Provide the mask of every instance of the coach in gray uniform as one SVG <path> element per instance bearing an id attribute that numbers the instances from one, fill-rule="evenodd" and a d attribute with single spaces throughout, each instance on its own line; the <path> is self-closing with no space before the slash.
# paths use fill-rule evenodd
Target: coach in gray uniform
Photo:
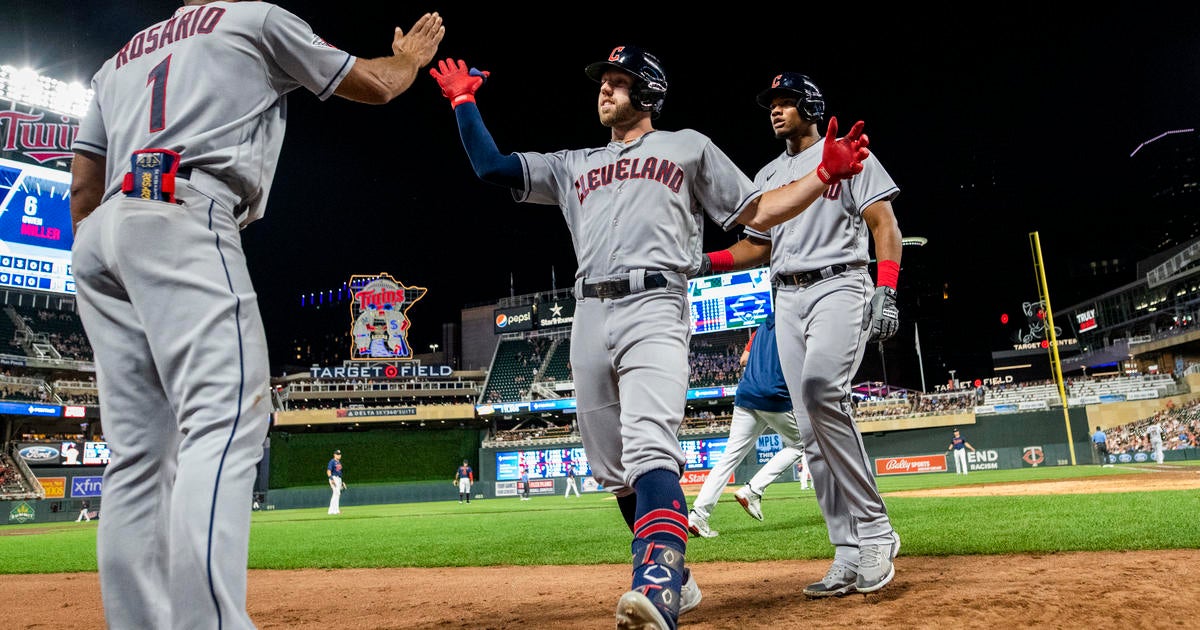
<path id="1" fill-rule="evenodd" d="M 380 105 L 403 93 L 436 52 L 445 30 L 437 13 L 423 15 L 407 35 L 396 28 L 390 57 L 359 59 L 324 42 L 301 18 L 268 2 L 231 3 L 190 0 L 169 17 L 140 31 L 93 75 L 94 96 L 73 146 L 71 205 L 75 236 L 72 255 L 81 319 L 95 354 L 101 416 L 113 456 L 103 475 L 105 514 L 98 530 L 97 554 L 103 605 L 109 628 L 253 628 L 245 602 L 252 488 L 270 418 L 269 367 L 265 335 L 238 230 L 263 215 L 284 136 L 287 93 L 303 87 L 322 99 L 337 96 Z"/>
<path id="2" fill-rule="evenodd" d="M 901 253 L 901 234 L 890 203 L 899 189 L 874 155 L 864 160 L 862 172 L 829 187 L 825 194 L 801 215 L 766 232 L 748 228 L 748 237 L 726 250 L 708 255 L 713 272 L 770 263 L 775 290 L 778 345 L 783 372 L 792 395 L 818 500 L 836 556 L 824 579 L 803 589 L 811 597 L 875 592 L 891 581 L 900 544 L 876 485 L 873 470 L 850 409 L 850 387 L 869 340 L 891 338 L 898 325 L 895 291 Z M 819 163 L 828 138 L 822 138 L 816 125 L 824 119 L 824 96 L 806 75 L 786 72 L 775 77 L 770 87 L 758 95 L 758 103 L 769 110 L 775 137 L 786 141 L 785 151 L 757 172 L 755 184 L 768 191 L 808 172 Z M 868 229 L 874 241 L 878 264 L 877 279 L 873 284 L 868 271 Z"/>
<path id="3" fill-rule="evenodd" d="M 618 46 L 602 61 L 587 66 L 584 73 L 599 84 L 597 110 L 601 124 L 612 131 L 606 146 L 542 153 L 501 154 L 481 118 L 474 95 L 489 73 L 468 67 L 463 60 L 445 59 L 430 71 L 453 106 L 464 146 L 475 172 L 483 180 L 510 188 L 516 201 L 559 206 L 570 230 L 578 262 L 575 285 L 576 305 L 571 347 L 581 437 L 596 479 L 614 495 L 632 534 L 633 577 L 631 589 L 621 597 L 616 610 L 617 627 L 674 629 L 679 615 L 698 603 L 701 595 L 684 563 L 688 525 L 686 500 L 679 482 L 685 461 L 676 435 L 685 411 L 691 327 L 686 280 L 701 268 L 704 214 L 727 231 L 740 223 L 763 231 L 800 213 L 828 189 L 826 184 L 858 171 L 868 153 L 860 124 L 841 141 L 828 143 L 821 173 L 799 174 L 796 182 L 764 194 L 708 137 L 694 130 L 656 131 L 651 122 L 663 107 L 668 87 L 665 71 L 655 56 L 634 46 Z"/>

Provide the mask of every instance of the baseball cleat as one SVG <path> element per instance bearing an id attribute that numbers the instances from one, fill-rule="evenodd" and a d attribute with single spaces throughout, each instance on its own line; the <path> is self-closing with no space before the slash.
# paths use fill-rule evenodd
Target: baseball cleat
<path id="1" fill-rule="evenodd" d="M 680 601 L 679 616 L 695 608 L 702 601 L 702 593 L 692 574 L 690 568 L 684 568 L 685 578 L 680 590 Z"/>
<path id="2" fill-rule="evenodd" d="M 688 531 L 693 535 L 705 538 L 710 538 L 718 536 L 719 532 L 715 530 L 710 529 L 707 519 L 698 515 L 694 510 L 689 515 Z"/>
<path id="3" fill-rule="evenodd" d="M 660 610 L 643 594 L 637 590 L 632 590 L 627 592 L 619 599 L 616 611 L 616 629 L 621 630 L 675 630 L 675 626 L 669 623 Z"/>
<path id="4" fill-rule="evenodd" d="M 858 575 L 856 581 L 856 590 L 861 593 L 869 593 L 878 591 L 888 584 L 893 579 L 895 572 L 893 560 L 897 556 L 900 546 L 900 537 L 893 532 L 894 542 L 886 544 L 869 544 L 860 546 L 860 555 Z"/>
<path id="5" fill-rule="evenodd" d="M 735 492 L 735 497 L 738 502 L 750 516 L 762 522 L 763 518 L 761 508 L 761 495 L 753 491 L 749 485 L 747 484 Z"/>
<path id="6" fill-rule="evenodd" d="M 856 591 L 857 574 L 853 569 L 835 560 L 821 581 L 806 586 L 802 592 L 807 596 L 817 598 L 845 595 Z"/>

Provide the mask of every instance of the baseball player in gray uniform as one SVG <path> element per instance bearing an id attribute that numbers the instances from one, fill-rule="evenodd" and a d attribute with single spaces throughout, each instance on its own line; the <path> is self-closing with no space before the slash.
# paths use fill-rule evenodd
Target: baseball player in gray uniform
<path id="1" fill-rule="evenodd" d="M 803 589 L 811 597 L 876 592 L 892 580 L 900 543 L 877 488 L 870 461 L 851 411 L 850 386 L 869 340 L 891 338 L 899 324 L 895 296 L 902 242 L 891 204 L 899 189 L 874 155 L 864 160 L 862 172 L 829 187 L 824 196 L 796 218 L 765 231 L 750 227 L 745 238 L 726 250 L 708 255 L 713 272 L 760 265 L 769 259 L 774 288 L 779 354 L 787 385 L 792 395 L 814 487 L 836 553 L 826 578 Z M 836 132 L 833 117 L 827 137 L 821 138 L 817 126 L 825 114 L 824 96 L 808 76 L 787 71 L 774 77 L 770 87 L 757 95 L 758 104 L 768 109 L 775 138 L 785 140 L 786 150 L 756 173 L 755 184 L 768 191 L 812 170 L 822 159 L 822 149 Z M 879 262 L 876 282 L 872 282 L 868 269 L 868 230 Z"/>
<path id="2" fill-rule="evenodd" d="M 656 57 L 635 46 L 617 46 L 603 59 L 584 68 L 587 76 L 598 83 L 597 110 L 601 124 L 612 130 L 608 143 L 596 148 L 540 153 L 501 154 L 483 123 L 474 94 L 490 73 L 468 67 L 463 60 L 444 59 L 431 72 L 455 111 L 462 142 L 476 174 L 485 181 L 511 189 L 515 201 L 558 206 L 569 227 L 578 262 L 575 284 L 576 306 L 571 351 L 582 440 L 597 481 L 613 494 L 632 533 L 633 587 L 620 598 L 616 611 L 617 627 L 675 629 L 678 615 L 697 605 L 701 594 L 685 564 L 688 520 L 686 500 L 679 482 L 685 462 L 676 434 L 684 414 L 688 375 L 688 348 L 691 332 L 686 280 L 701 268 L 704 215 L 726 230 L 740 223 L 762 229 L 797 215 L 828 189 L 818 173 L 798 176 L 792 184 L 764 194 L 708 137 L 694 130 L 657 131 L 651 123 L 663 107 L 668 88 L 666 73 Z M 847 137 L 831 144 L 823 166 L 831 180 L 855 172 L 868 153 L 860 123 Z"/>
<path id="3" fill-rule="evenodd" d="M 1156 419 L 1147 427 L 1146 431 L 1149 438 L 1153 456 L 1157 464 L 1161 464 L 1165 461 L 1165 457 L 1162 438 L 1163 428 Z"/>
<path id="4" fill-rule="evenodd" d="M 75 233 L 73 259 L 81 319 L 95 354 L 101 414 L 113 457 L 104 472 L 105 516 L 99 528 L 97 554 L 106 625 L 113 628 L 253 628 L 245 606 L 251 493 L 271 414 L 268 355 L 263 325 L 238 231 L 263 215 L 285 132 L 285 94 L 302 87 L 324 100 L 334 95 L 380 105 L 403 93 L 434 55 L 445 31 L 439 14 L 424 14 L 407 34 L 395 29 L 391 56 L 362 60 L 325 42 L 299 17 L 271 3 L 190 0 L 166 18 L 138 32 L 97 71 L 91 83 L 95 94 L 73 146 L 71 207 Z"/>

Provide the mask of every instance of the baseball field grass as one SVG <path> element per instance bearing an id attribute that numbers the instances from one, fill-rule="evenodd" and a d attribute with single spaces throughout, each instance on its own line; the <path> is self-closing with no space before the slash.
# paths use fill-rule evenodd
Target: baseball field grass
<path id="1" fill-rule="evenodd" d="M 342 515 L 328 516 L 324 508 L 254 512 L 248 565 L 252 569 L 436 567 L 626 563 L 629 533 L 609 493 L 590 493 L 568 499 L 560 495 L 533 496 L 529 501 L 507 498 L 476 499 L 465 505 L 455 501 L 381 505 L 353 505 L 353 489 L 343 498 Z M 885 497 L 889 513 L 902 538 L 904 554 L 937 556 L 1200 548 L 1200 493 L 1195 490 L 1136 491 L 1088 494 L 922 497 L 897 495 Z M 768 487 L 763 502 L 764 522 L 750 519 L 733 499 L 730 486 L 710 519 L 710 526 L 722 533 L 717 538 L 692 540 L 688 552 L 689 561 L 747 561 L 828 558 L 832 553 L 813 491 L 788 481 Z M 0 530 L 0 574 L 47 573 L 95 571 L 96 523 L 69 522 L 3 526 Z M 1038 482 L 1147 472 L 1132 465 L 1109 468 L 1083 466 L 973 472 L 967 476 L 940 474 L 884 477 L 877 480 L 882 493 L 950 487 Z M 1200 461 L 1175 464 L 1181 470 L 1200 472 Z"/>

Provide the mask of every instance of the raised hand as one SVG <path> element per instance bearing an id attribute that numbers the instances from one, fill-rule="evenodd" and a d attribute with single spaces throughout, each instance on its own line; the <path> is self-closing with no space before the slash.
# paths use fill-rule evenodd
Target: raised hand
<path id="1" fill-rule="evenodd" d="M 863 162 L 870 154 L 868 149 L 869 143 L 868 136 L 863 132 L 864 122 L 860 120 L 855 123 L 848 134 L 842 138 L 836 138 L 838 127 L 836 117 L 831 116 L 828 125 L 821 162 L 816 171 L 821 181 L 826 184 L 831 184 L 859 173 L 863 170 Z"/>
<path id="2" fill-rule="evenodd" d="M 444 96 L 451 101 L 452 109 L 465 102 L 475 102 L 475 92 L 486 80 L 490 76 L 490 72 L 467 67 L 464 60 L 447 59 L 438 61 L 438 68 L 430 68 L 430 74 L 438 83 Z"/>
<path id="3" fill-rule="evenodd" d="M 423 14 L 406 34 L 399 27 L 395 28 L 392 50 L 394 55 L 399 55 L 407 56 L 415 60 L 418 68 L 423 67 L 431 62 L 445 33 L 445 29 L 442 19 L 438 12 Z"/>

